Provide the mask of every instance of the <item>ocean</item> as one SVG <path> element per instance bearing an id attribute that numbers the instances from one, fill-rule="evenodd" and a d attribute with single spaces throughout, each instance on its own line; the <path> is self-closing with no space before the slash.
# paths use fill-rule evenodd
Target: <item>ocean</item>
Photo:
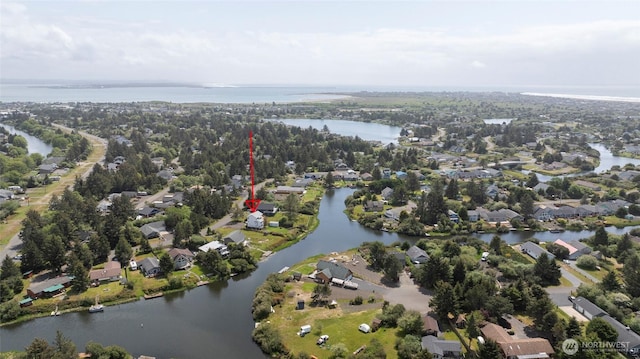
<path id="1" fill-rule="evenodd" d="M 22 102 L 53 103 L 85 102 L 104 103 L 160 101 L 178 103 L 254 103 L 258 104 L 273 103 L 291 103 L 317 101 L 324 101 L 348 98 L 344 93 L 363 92 L 497 92 L 520 93 L 531 95 L 573 98 L 588 100 L 600 100 L 634 102 L 640 102 L 640 86 L 543 87 L 539 86 L 517 87 L 478 87 L 360 86 L 269 86 L 255 85 L 229 86 L 178 84 L 145 84 L 101 83 L 15 83 L 5 82 L 0 84 L 0 103 Z"/>

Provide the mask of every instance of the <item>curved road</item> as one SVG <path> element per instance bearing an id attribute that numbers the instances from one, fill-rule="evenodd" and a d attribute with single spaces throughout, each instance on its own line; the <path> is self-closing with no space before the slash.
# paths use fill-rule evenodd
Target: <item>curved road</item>
<path id="1" fill-rule="evenodd" d="M 95 163 L 104 162 L 105 154 L 108 141 L 102 138 L 87 133 L 82 130 L 77 132 L 91 142 L 93 149 L 86 162 L 81 162 L 77 163 L 76 168 L 62 177 L 61 180 L 53 185 L 49 185 L 49 192 L 45 186 L 45 194 L 40 197 L 29 200 L 29 206 L 47 206 L 54 194 L 60 194 L 67 187 L 73 187 L 75 180 L 74 174 L 81 173 L 81 178 L 86 178 L 91 172 Z M 19 235 L 20 234 L 21 224 L 15 228 L 10 228 L 14 233 L 11 237 L 7 245 L 0 249 L 0 261 L 4 259 L 7 255 L 12 258 L 17 255 L 22 246 L 22 242 Z M 52 125 L 66 132 L 70 132 L 75 130 L 62 125 L 54 124 Z M 28 191 L 28 193 L 36 193 L 43 190 L 40 188 L 35 188 Z"/>

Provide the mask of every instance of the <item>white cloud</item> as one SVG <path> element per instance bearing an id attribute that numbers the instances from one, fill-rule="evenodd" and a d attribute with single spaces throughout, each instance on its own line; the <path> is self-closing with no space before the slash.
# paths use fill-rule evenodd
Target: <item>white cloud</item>
<path id="1" fill-rule="evenodd" d="M 441 84 L 465 85 L 465 81 L 476 85 L 493 84 L 595 84 L 604 83 L 639 84 L 640 80 L 628 75 L 638 71 L 631 61 L 614 64 L 619 57 L 640 59 L 640 20 L 605 20 L 566 24 L 521 26 L 508 33 L 498 34 L 481 30 L 483 25 L 476 25 L 467 33 L 458 29 L 439 28 L 381 27 L 358 31 L 274 31 L 268 28 L 262 30 L 218 29 L 207 27 L 165 26 L 159 20 L 121 21 L 114 19 L 71 16 L 56 18 L 31 18 L 28 8 L 21 4 L 2 3 L 3 20 L 0 26 L 2 77 L 28 78 L 37 75 L 44 77 L 103 79 L 107 78 L 141 80 L 163 79 L 191 81 L 237 83 L 352 83 L 420 85 Z"/>

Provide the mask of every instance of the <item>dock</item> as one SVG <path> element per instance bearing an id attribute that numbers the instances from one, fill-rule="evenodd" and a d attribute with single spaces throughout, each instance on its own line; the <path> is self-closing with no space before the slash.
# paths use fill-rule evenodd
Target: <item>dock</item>
<path id="1" fill-rule="evenodd" d="M 158 293 L 152 294 L 148 294 L 144 295 L 144 299 L 147 300 L 156 298 L 161 297 L 165 294 L 161 292 Z"/>
<path id="2" fill-rule="evenodd" d="M 288 271 L 290 267 L 288 266 L 283 267 L 279 272 L 278 270 L 278 274 L 281 274 L 287 271 L 287 269 Z"/>

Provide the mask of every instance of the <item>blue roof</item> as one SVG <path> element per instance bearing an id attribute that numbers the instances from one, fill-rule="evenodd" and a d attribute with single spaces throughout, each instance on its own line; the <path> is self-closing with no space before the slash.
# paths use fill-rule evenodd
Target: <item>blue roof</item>
<path id="1" fill-rule="evenodd" d="M 44 292 L 54 292 L 64 288 L 65 287 L 61 284 L 58 284 L 54 285 L 44 289 Z"/>

